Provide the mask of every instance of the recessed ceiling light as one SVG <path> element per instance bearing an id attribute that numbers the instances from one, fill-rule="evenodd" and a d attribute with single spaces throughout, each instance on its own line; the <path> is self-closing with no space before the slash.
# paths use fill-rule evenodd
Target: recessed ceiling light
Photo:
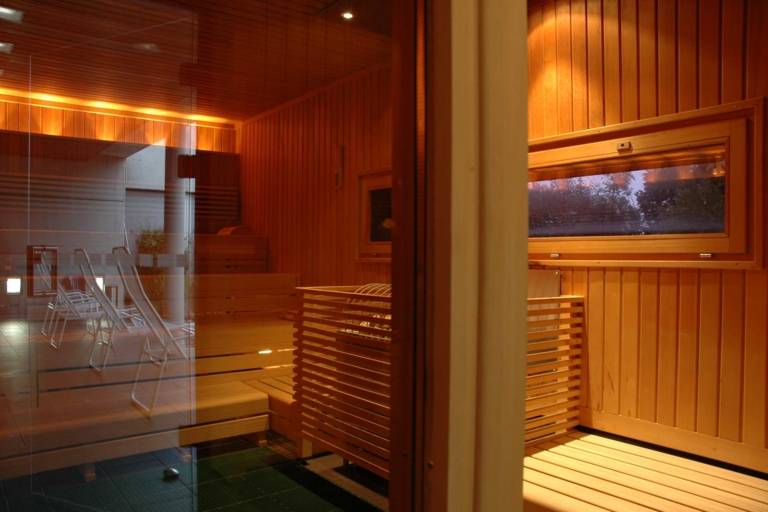
<path id="1" fill-rule="evenodd" d="M 343 11 L 341 15 L 343 19 L 348 20 L 352 20 L 355 16 L 353 12 L 351 11 Z"/>
<path id="2" fill-rule="evenodd" d="M 4 42 L 0 42 L 0 53 L 10 54 L 12 52 L 14 45 L 11 43 Z"/>
<path id="3" fill-rule="evenodd" d="M 18 10 L 6 7 L 0 6 L 0 19 L 16 23 L 21 23 L 24 15 L 23 11 Z"/>
<path id="4" fill-rule="evenodd" d="M 155 53 L 160 51 L 158 45 L 154 43 L 145 42 L 143 43 L 135 43 L 132 45 L 134 49 Z"/>

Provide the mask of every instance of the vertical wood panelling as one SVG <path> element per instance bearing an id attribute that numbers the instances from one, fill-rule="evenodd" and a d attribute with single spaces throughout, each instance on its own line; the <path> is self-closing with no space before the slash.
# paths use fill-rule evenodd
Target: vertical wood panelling
<path id="1" fill-rule="evenodd" d="M 658 111 L 659 115 L 674 113 L 678 111 L 677 90 L 677 18 L 678 14 L 676 2 L 665 0 L 657 1 L 658 53 Z"/>
<path id="2" fill-rule="evenodd" d="M 604 94 L 605 122 L 609 125 L 621 122 L 621 65 L 620 8 L 619 0 L 603 0 L 603 23 L 604 55 L 603 59 L 604 65 Z"/>
<path id="3" fill-rule="evenodd" d="M 740 271 L 725 271 L 723 275 L 722 288 L 722 319 L 721 330 L 720 387 L 719 423 L 718 436 L 738 442 L 741 438 L 741 420 L 743 369 L 744 289 L 744 273 Z"/>
<path id="4" fill-rule="evenodd" d="M 745 38 L 744 24 L 743 20 L 744 14 L 744 0 L 724 0 L 722 4 L 722 21 L 721 82 L 722 102 L 727 103 L 743 99 L 744 75 L 744 55 L 743 51 Z"/>
<path id="5" fill-rule="evenodd" d="M 698 270 L 685 269 L 680 271 L 679 282 L 679 297 L 678 302 L 679 314 L 677 367 L 676 373 L 677 379 L 676 414 L 675 426 L 693 431 L 696 425 L 697 384 L 698 332 Z"/>
<path id="6" fill-rule="evenodd" d="M 562 268 L 569 291 L 587 296 L 587 338 L 583 376 L 582 418 L 586 424 L 615 425 L 604 416 L 643 420 L 635 430 L 674 446 L 676 441 L 660 434 L 671 426 L 681 435 L 708 436 L 721 452 L 730 451 L 734 442 L 766 451 L 768 444 L 768 270 L 750 271 L 695 270 L 683 269 Z M 768 1 L 751 0 L 530 0 L 531 82 L 529 89 L 531 138 L 557 135 L 572 125 L 573 130 L 581 129 L 583 97 L 581 77 L 585 77 L 588 128 L 768 95 Z M 560 45 L 569 31 L 570 49 Z M 695 451 L 696 443 L 690 440 L 682 444 Z M 659 424 L 659 432 L 653 434 L 653 423 Z M 562 19 L 570 12 L 570 24 Z"/>
<path id="7" fill-rule="evenodd" d="M 589 390 L 587 400 L 589 409 L 603 411 L 603 342 L 604 338 L 605 304 L 604 298 L 605 282 L 605 274 L 603 270 L 597 269 L 590 269 L 588 273 L 588 286 L 587 290 L 589 301 L 587 308 L 587 355 L 589 378 Z"/>
<path id="8" fill-rule="evenodd" d="M 678 0 L 677 33 L 678 100 L 679 111 L 684 111 L 696 109 L 698 104 L 698 22 L 698 0 Z"/>
<path id="9" fill-rule="evenodd" d="M 351 285 L 372 282 L 390 282 L 389 261 L 371 262 L 358 260 L 359 175 L 370 172 L 388 170 L 391 166 L 391 120 L 388 69 L 378 68 L 309 95 L 244 123 L 241 143 L 243 219 L 255 233 L 268 237 L 271 271 L 299 273 L 303 285 Z M 340 169 L 344 181 L 336 188 L 336 174 Z"/>
<path id="10" fill-rule="evenodd" d="M 620 414 L 635 417 L 637 413 L 638 379 L 638 367 L 639 299 L 639 271 L 630 269 L 622 273 L 621 319 L 620 332 L 621 359 L 619 392 L 620 396 Z"/>
<path id="11" fill-rule="evenodd" d="M 721 9 L 721 0 L 699 0 L 698 56 L 699 56 L 698 76 L 699 94 L 699 107 L 705 107 L 720 104 L 720 80 L 715 79 L 720 75 L 720 53 L 721 35 L 720 31 Z M 725 0 L 727 4 L 729 0 Z"/>
<path id="12" fill-rule="evenodd" d="M 766 394 L 768 386 L 755 385 L 755 383 L 768 383 L 768 345 L 764 341 L 768 336 L 768 277 L 765 272 L 748 271 L 745 277 L 745 332 L 749 334 L 744 337 L 744 359 L 743 434 L 743 442 L 756 447 L 761 447 L 765 445 L 768 432 L 766 423 L 768 411 L 766 405 L 768 398 Z"/>
<path id="13" fill-rule="evenodd" d="M 621 117 L 623 122 L 637 120 L 639 112 L 638 85 L 638 16 L 636 0 L 621 0 L 621 19 L 620 23 L 621 37 L 621 81 L 622 113 Z"/>
<path id="14" fill-rule="evenodd" d="M 656 17 L 656 0 L 638 0 L 638 24 L 639 86 L 639 118 L 646 118 L 655 117 L 657 113 L 657 40 Z"/>
<path id="15" fill-rule="evenodd" d="M 587 0 L 587 20 L 586 35 L 588 50 L 588 87 L 589 121 L 589 128 L 601 126 L 605 123 L 604 113 L 603 82 L 603 43 L 602 20 L 602 0 Z"/>
<path id="16" fill-rule="evenodd" d="M 721 272 L 712 270 L 703 270 L 700 277 L 699 296 L 699 334 L 697 405 L 697 432 L 716 436 L 717 432 L 719 401 L 714 398 L 719 396 L 719 379 L 714 377 L 719 375 L 719 364 L 721 293 Z"/>
<path id="17" fill-rule="evenodd" d="M 574 99 L 572 69 L 571 13 L 570 0 L 556 0 L 556 28 L 557 68 L 557 97 L 558 131 L 562 133 L 567 133 L 573 130 L 573 105 Z"/>
<path id="18" fill-rule="evenodd" d="M 573 129 L 578 131 L 589 127 L 588 114 L 588 86 L 587 45 L 586 18 L 586 5 L 585 0 L 573 0 L 571 6 L 571 30 L 572 52 L 572 80 L 573 100 L 572 107 L 573 113 L 572 117 Z"/>
<path id="19" fill-rule="evenodd" d="M 640 391 L 638 397 L 637 417 L 649 421 L 655 421 L 656 417 L 657 362 L 658 342 L 658 271 L 653 269 L 642 269 L 640 275 L 640 301 L 639 324 L 639 340 L 638 387 Z"/>
<path id="20" fill-rule="evenodd" d="M 621 307 L 621 270 L 615 269 L 608 269 L 605 273 L 605 302 L 604 309 L 605 315 L 604 326 L 604 340 L 610 340 L 620 339 L 621 334 L 621 318 L 622 314 Z M 618 415 L 620 393 L 619 389 L 621 377 L 620 371 L 621 345 L 617 343 L 604 343 L 603 353 L 604 361 L 603 393 L 604 411 Z"/>
<path id="21" fill-rule="evenodd" d="M 659 315 L 657 400 L 657 422 L 671 426 L 675 425 L 675 417 L 677 377 L 678 307 L 678 271 L 665 269 L 660 271 L 659 282 Z"/>

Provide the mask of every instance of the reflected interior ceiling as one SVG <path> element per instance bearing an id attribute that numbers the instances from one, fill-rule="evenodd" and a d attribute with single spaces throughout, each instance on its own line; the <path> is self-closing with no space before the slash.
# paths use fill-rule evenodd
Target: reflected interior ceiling
<path id="1" fill-rule="evenodd" d="M 22 23 L 0 20 L 0 41 L 14 44 L 11 54 L 0 53 L 0 87 L 76 98 L 242 120 L 267 110 L 311 90 L 357 72 L 390 60 L 390 0 L 0 0 L 0 6 L 23 11 Z M 356 14 L 352 21 L 343 20 L 340 12 L 350 9 Z"/>

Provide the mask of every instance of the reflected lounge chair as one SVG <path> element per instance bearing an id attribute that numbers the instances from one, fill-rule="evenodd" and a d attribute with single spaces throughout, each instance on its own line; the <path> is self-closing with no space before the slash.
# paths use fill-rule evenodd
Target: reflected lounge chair
<path id="1" fill-rule="evenodd" d="M 95 370 L 100 372 L 105 368 L 110 352 L 115 351 L 114 343 L 120 333 L 135 333 L 145 331 L 146 326 L 135 308 L 120 308 L 116 307 L 97 283 L 96 276 L 88 254 L 85 249 L 75 249 L 75 261 L 80 269 L 85 281 L 87 291 L 98 303 L 103 314 L 97 321 L 97 328 L 89 358 L 89 366 Z M 100 348 L 100 361 L 96 362 L 94 360 Z"/>
<path id="2" fill-rule="evenodd" d="M 164 321 L 148 298 L 142 285 L 140 277 L 134 263 L 134 256 L 124 247 L 115 247 L 113 253 L 117 268 L 126 292 L 131 298 L 138 314 L 147 327 L 147 331 L 142 348 L 131 392 L 132 403 L 147 416 L 151 416 L 152 412 L 157 401 L 160 385 L 166 368 L 169 356 L 174 348 L 184 358 L 188 357 L 184 345 L 193 334 L 193 330 L 187 327 L 170 325 Z M 137 394 L 143 366 L 149 362 L 158 368 L 158 375 L 154 383 L 149 401 L 142 401 Z"/>
<path id="3" fill-rule="evenodd" d="M 97 321 L 101 316 L 102 312 L 98 303 L 90 297 L 83 297 L 83 295 L 71 296 L 59 285 L 57 292 L 57 301 L 51 312 L 53 317 L 52 326 L 50 330 L 50 345 L 56 349 L 60 348 L 67 325 L 69 321 L 78 320 L 86 321 L 86 331 L 94 338 L 96 337 Z"/>
<path id="4" fill-rule="evenodd" d="M 46 310 L 40 333 L 45 336 L 50 336 L 51 344 L 57 348 L 53 340 L 54 327 L 59 323 L 60 316 L 71 310 L 71 306 L 81 307 L 86 310 L 91 308 L 94 304 L 95 300 L 93 297 L 78 290 L 66 290 L 59 282 L 55 283 L 56 294 L 55 298 L 47 304 Z M 40 263 L 36 263 L 37 274 L 47 289 L 54 289 L 53 278 L 51 272 L 51 265 L 46 259 L 44 255 L 40 255 Z"/>

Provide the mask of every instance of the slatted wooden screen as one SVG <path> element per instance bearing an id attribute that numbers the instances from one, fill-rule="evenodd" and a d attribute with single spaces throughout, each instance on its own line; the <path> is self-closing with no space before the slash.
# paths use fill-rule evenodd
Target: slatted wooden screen
<path id="1" fill-rule="evenodd" d="M 584 305 L 582 297 L 537 298 L 528 299 L 528 346 L 527 357 L 525 442 L 531 444 L 563 434 L 578 425 L 580 413 L 580 394 L 581 348 L 584 331 Z"/>
<path id="2" fill-rule="evenodd" d="M 295 344 L 295 397 L 298 403 L 300 431 L 303 438 L 314 442 L 383 477 L 388 478 L 390 452 L 391 304 L 388 284 L 361 288 L 356 286 L 299 288 L 300 310 L 296 321 Z"/>

